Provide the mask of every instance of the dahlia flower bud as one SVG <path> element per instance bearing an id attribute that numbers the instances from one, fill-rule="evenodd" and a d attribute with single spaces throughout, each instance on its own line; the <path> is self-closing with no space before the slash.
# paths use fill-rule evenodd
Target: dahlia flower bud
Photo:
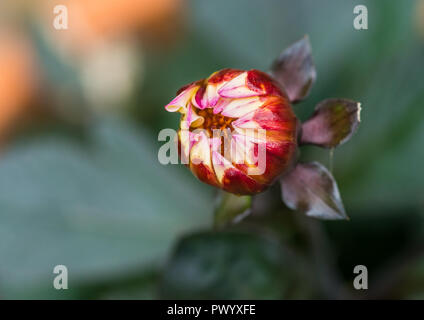
<path id="1" fill-rule="evenodd" d="M 264 190 L 289 168 L 293 161 L 297 145 L 298 122 L 286 93 L 269 75 L 257 70 L 248 70 L 225 69 L 214 73 L 210 77 L 190 84 L 180 89 L 174 99 L 165 107 L 168 112 L 181 112 L 180 128 L 178 135 L 180 157 L 199 180 L 232 193 L 240 195 L 254 194 Z"/>
<path id="2" fill-rule="evenodd" d="M 257 70 L 246 71 L 233 69 L 224 69 L 213 74 L 208 78 L 189 84 L 178 91 L 177 96 L 165 107 L 168 112 L 181 112 L 180 128 L 178 135 L 180 158 L 200 180 L 236 195 L 248 195 L 261 192 L 278 179 L 282 189 L 282 201 L 291 209 L 300 211 L 309 216 L 324 219 L 348 219 L 340 195 L 337 184 L 331 172 L 318 162 L 306 163 L 296 162 L 298 139 L 300 145 L 308 144 L 332 149 L 347 142 L 358 128 L 361 108 L 360 103 L 346 99 L 327 99 L 319 103 L 311 117 L 301 126 L 292 109 L 291 105 L 307 97 L 316 79 L 316 70 L 313 62 L 309 38 L 306 36 L 282 52 L 272 65 L 269 75 Z M 229 222 L 239 221 L 251 212 L 251 197 L 234 197 L 227 193 L 215 211 L 216 225 L 224 225 Z"/>

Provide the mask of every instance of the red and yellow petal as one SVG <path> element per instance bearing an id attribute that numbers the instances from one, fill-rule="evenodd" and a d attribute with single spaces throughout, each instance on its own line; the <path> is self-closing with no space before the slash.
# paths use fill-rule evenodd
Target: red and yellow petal
<path id="1" fill-rule="evenodd" d="M 271 95 L 284 96 L 283 92 L 279 87 L 277 83 L 267 74 L 261 71 L 257 70 L 251 70 L 247 72 L 246 85 L 249 89 L 255 91 L 260 95 Z"/>
<path id="2" fill-rule="evenodd" d="M 185 113 L 182 117 L 180 125 L 182 130 L 189 130 L 190 127 L 198 127 L 204 122 L 204 118 L 198 115 L 194 112 L 193 107 L 190 103 L 186 109 Z"/>
<path id="3" fill-rule="evenodd" d="M 210 144 L 210 140 L 205 132 L 201 132 L 196 136 L 196 141 L 191 149 L 190 154 L 190 168 L 194 175 L 200 180 L 211 185 L 219 187 L 219 185 L 213 168 Z"/>
<path id="4" fill-rule="evenodd" d="M 256 96 L 261 95 L 267 93 L 264 91 L 260 91 L 255 88 L 249 87 L 247 84 L 248 72 L 244 72 L 233 79 L 229 81 L 223 86 L 218 90 L 218 94 L 222 97 L 227 98 L 243 98 Z"/>
<path id="5" fill-rule="evenodd" d="M 184 113 L 187 111 L 187 107 L 193 96 L 199 88 L 199 86 L 195 84 L 193 84 L 183 89 L 170 103 L 165 106 L 165 109 L 169 112 L 177 112 Z"/>
<path id="6" fill-rule="evenodd" d="M 260 192 L 264 190 L 267 186 L 261 184 L 257 182 L 237 168 L 229 161 L 223 157 L 220 153 L 214 151 L 212 155 L 213 163 L 216 176 L 222 188 L 227 191 L 232 193 L 241 195 L 246 194 L 252 194 Z"/>
<path id="7" fill-rule="evenodd" d="M 235 118 L 239 118 L 244 116 L 253 111 L 257 110 L 264 104 L 259 97 L 255 96 L 253 97 L 234 99 L 228 100 L 222 108 L 221 114 L 227 117 Z"/>

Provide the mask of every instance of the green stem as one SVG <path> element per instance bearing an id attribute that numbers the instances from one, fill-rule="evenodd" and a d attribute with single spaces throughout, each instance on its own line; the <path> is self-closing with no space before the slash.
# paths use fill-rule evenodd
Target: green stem
<path id="1" fill-rule="evenodd" d="M 240 221 L 245 217 L 250 214 L 251 202 L 251 196 L 238 196 L 221 190 L 218 196 L 217 203 L 214 214 L 214 228 L 219 229 L 231 224 L 236 223 Z"/>

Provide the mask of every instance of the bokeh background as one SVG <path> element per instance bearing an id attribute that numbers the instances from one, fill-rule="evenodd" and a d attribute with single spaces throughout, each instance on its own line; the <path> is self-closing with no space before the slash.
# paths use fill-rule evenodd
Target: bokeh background
<path id="1" fill-rule="evenodd" d="M 424 1 L 250 0 L 154 0 L 1 0 L 0 5 L 0 298 L 77 299 L 153 299 L 164 298 L 245 299 L 424 298 Z M 216 190 L 198 182 L 183 165 L 161 166 L 157 159 L 159 130 L 178 127 L 177 115 L 165 112 L 163 107 L 181 86 L 225 67 L 266 70 L 281 50 L 305 35 L 310 37 L 318 78 L 309 98 L 294 108 L 300 119 L 308 118 L 317 102 L 330 97 L 348 98 L 362 102 L 361 124 L 356 136 L 334 152 L 334 171 L 350 220 L 346 222 L 320 222 L 290 211 L 281 203 L 279 187 L 275 187 L 253 199 L 253 214 L 238 224 L 214 231 L 212 227 Z M 59 32 L 52 27 L 55 4 L 65 4 L 68 8 L 69 30 Z M 52 286 L 54 265 L 66 265 L 69 273 L 69 290 L 55 290 Z M 369 290 L 353 290 L 353 269 L 357 264 L 368 266 Z M 357 3 L 368 6 L 368 30 L 353 29 L 353 8 Z M 302 149 L 302 160 L 316 159 L 329 166 L 329 152 L 309 147 Z"/>

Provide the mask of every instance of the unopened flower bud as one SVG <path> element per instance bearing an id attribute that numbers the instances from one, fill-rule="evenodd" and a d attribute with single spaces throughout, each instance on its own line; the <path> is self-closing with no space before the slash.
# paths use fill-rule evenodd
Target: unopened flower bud
<path id="1" fill-rule="evenodd" d="M 293 161 L 297 145 L 298 122 L 285 92 L 269 75 L 257 70 L 246 71 L 233 69 L 225 69 L 214 73 L 208 78 L 189 84 L 178 91 L 177 96 L 165 107 L 167 111 L 181 113 L 180 129 L 178 135 L 181 159 L 201 181 L 235 194 L 254 194 L 264 190 L 286 171 Z"/>

